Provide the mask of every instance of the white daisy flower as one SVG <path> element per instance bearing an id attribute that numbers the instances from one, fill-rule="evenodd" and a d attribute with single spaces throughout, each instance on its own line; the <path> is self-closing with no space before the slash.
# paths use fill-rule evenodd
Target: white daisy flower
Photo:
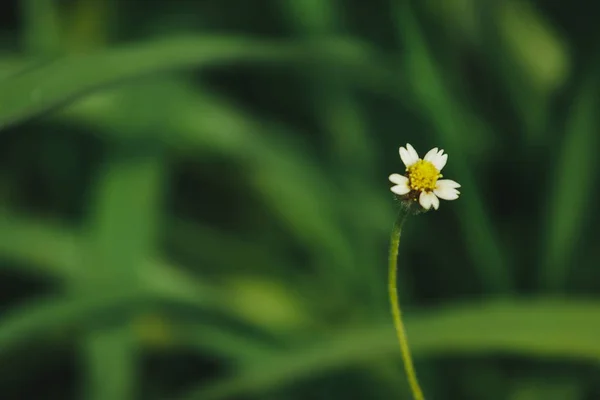
<path id="1" fill-rule="evenodd" d="M 439 199 L 450 200 L 454 200 L 458 198 L 460 193 L 457 189 L 462 186 L 456 182 L 448 179 L 442 179 L 441 171 L 446 164 L 448 156 L 444 151 L 437 148 L 433 148 L 427 153 L 423 159 L 419 158 L 418 154 L 410 144 L 406 144 L 406 148 L 402 147 L 399 148 L 400 157 L 406 167 L 406 172 L 404 176 L 396 173 L 390 175 L 389 180 L 395 185 L 391 187 L 391 191 L 403 199 L 412 200 L 418 200 L 423 209 L 428 210 L 432 207 L 437 210 L 439 207 Z"/>

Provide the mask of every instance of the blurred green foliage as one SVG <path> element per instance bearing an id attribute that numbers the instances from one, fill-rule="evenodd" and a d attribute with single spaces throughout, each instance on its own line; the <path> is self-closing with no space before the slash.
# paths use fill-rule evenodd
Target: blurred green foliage
<path id="1" fill-rule="evenodd" d="M 594 400 L 600 397 L 600 282 L 596 228 L 600 215 L 592 206 L 598 194 L 598 61 L 594 38 L 599 34 L 593 4 L 560 2 L 448 0 L 442 1 L 243 0 L 209 1 L 26 0 L 5 2 L 0 19 L 0 258 L 3 314 L 0 326 L 0 399 L 247 399 L 409 398 L 386 299 L 386 251 L 395 209 L 386 176 L 402 170 L 397 148 L 410 141 L 422 154 L 436 145 L 450 153 L 445 175 L 463 184 L 461 199 L 408 221 L 400 248 L 400 295 L 420 379 L 428 399 Z"/>

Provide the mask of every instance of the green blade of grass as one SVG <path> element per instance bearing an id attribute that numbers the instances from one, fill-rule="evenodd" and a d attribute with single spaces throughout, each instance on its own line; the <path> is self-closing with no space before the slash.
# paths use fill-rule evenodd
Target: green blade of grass
<path id="1" fill-rule="evenodd" d="M 260 358 L 271 356 L 278 351 L 275 347 L 268 344 L 261 340 L 257 340 L 246 334 L 231 330 L 222 329 L 221 327 L 204 324 L 183 324 L 175 328 L 176 346 L 188 352 L 196 351 L 201 355 L 212 354 L 228 359 L 239 364 L 249 364 Z"/>
<path id="2" fill-rule="evenodd" d="M 95 292 L 109 292 L 128 287 L 142 287 L 143 282 L 140 278 L 145 272 L 144 260 L 153 252 L 164 172 L 164 161 L 159 149 L 146 148 L 139 144 L 136 148 L 123 145 L 116 149 L 104 164 L 100 175 L 92 210 L 88 251 L 82 255 L 88 268 L 83 269 L 79 279 L 72 283 L 72 290 L 83 299 Z M 87 358 L 87 398 L 94 400 L 112 399 L 117 400 L 134 399 L 137 388 L 138 348 L 135 333 L 125 321 L 118 319 L 107 324 L 99 326 L 86 335 L 84 350 Z"/>
<path id="3" fill-rule="evenodd" d="M 306 87 L 311 91 L 313 100 L 311 105 L 325 134 L 326 146 L 330 149 L 333 172 L 330 179 L 337 182 L 337 204 L 348 204 L 347 207 L 338 207 L 340 223 L 344 225 L 344 231 L 350 242 L 354 233 L 352 265 L 346 272 L 345 277 L 354 286 L 367 286 L 369 295 L 362 299 L 362 303 L 370 305 L 372 310 L 384 312 L 378 305 L 385 301 L 385 292 L 382 288 L 381 277 L 377 269 L 370 267 L 373 261 L 372 257 L 378 250 L 379 246 L 362 238 L 369 237 L 364 225 L 353 221 L 364 216 L 364 203 L 354 197 L 352 192 L 357 187 L 372 184 L 375 163 L 374 138 L 368 131 L 364 112 L 353 91 L 355 88 L 345 79 L 329 71 L 315 70 Z M 342 14 L 336 1 L 330 0 L 311 0 L 296 2 L 279 2 L 278 5 L 294 30 L 303 37 L 321 38 L 337 34 L 342 28 L 338 17 Z M 344 200 L 351 197 L 357 199 L 349 204 Z"/>
<path id="4" fill-rule="evenodd" d="M 29 52 L 37 56 L 43 56 L 55 54 L 60 50 L 60 17 L 57 2 L 50 0 L 24 0 L 19 3 L 21 8 L 21 14 L 24 25 L 23 39 L 23 47 Z"/>
<path id="5" fill-rule="evenodd" d="M 246 181 L 256 195 L 273 213 L 296 240 L 311 253 L 313 260 L 317 260 L 330 267 L 324 271 L 331 280 L 330 285 L 343 289 L 344 281 L 338 277 L 346 275 L 353 262 L 352 248 L 338 222 L 335 189 L 329 184 L 327 175 L 309 155 L 308 146 L 300 140 L 293 139 L 304 135 L 281 124 L 257 119 L 247 112 L 233 105 L 223 97 L 212 94 L 209 90 L 194 91 L 179 80 L 165 86 L 165 91 L 157 100 L 163 99 L 154 109 L 156 114 L 160 114 L 165 110 L 166 125 L 161 125 L 160 140 L 172 147 L 187 153 L 214 155 L 220 154 L 241 165 L 248 171 Z M 97 124 L 108 132 L 121 125 L 124 117 L 103 118 L 119 107 L 119 100 L 111 97 L 100 96 L 95 104 L 93 99 L 70 108 L 63 117 L 69 117 L 83 122 Z M 149 129 L 147 121 L 130 119 L 127 123 L 130 129 L 146 128 L 145 135 L 152 135 L 154 124 Z"/>
<path id="6" fill-rule="evenodd" d="M 585 399 L 585 386 L 581 384 L 580 378 L 576 376 L 571 377 L 567 376 L 554 377 L 551 380 L 544 376 L 535 376 L 534 372 L 531 377 L 526 374 L 511 385 L 512 389 L 510 395 L 506 400 L 553 400 L 576 399 Z"/>
<path id="7" fill-rule="evenodd" d="M 130 45 L 101 52 L 84 55 L 72 55 L 53 61 L 42 67 L 26 71 L 11 78 L 0 82 L 0 127 L 4 128 L 52 109 L 105 86 L 137 77 L 161 71 L 179 69 L 186 67 L 203 67 L 237 63 L 259 62 L 318 63 L 343 67 L 351 67 L 357 64 L 364 65 L 369 58 L 363 47 L 344 39 L 304 43 L 292 42 L 272 42 L 232 37 L 205 36 L 157 40 L 149 43 Z"/>
<path id="8" fill-rule="evenodd" d="M 372 138 L 368 134 L 362 110 L 359 105 L 348 83 L 335 74 L 327 71 L 316 70 L 310 84 L 310 89 L 314 94 L 314 109 L 328 138 L 335 161 L 345 173 L 351 168 L 352 174 L 361 176 L 368 175 L 374 159 Z M 340 13 L 334 1 L 328 0 L 310 0 L 299 2 L 283 2 L 279 4 L 290 23 L 301 36 L 306 37 L 322 38 L 336 34 L 338 22 L 336 18 Z"/>
<path id="9" fill-rule="evenodd" d="M 2 267 L 18 273 L 40 274 L 69 283 L 77 282 L 81 278 L 84 254 L 88 250 L 85 243 L 75 230 L 69 229 L 50 221 L 43 222 L 22 218 L 0 215 L 0 259 L 12 261 L 11 263 L 1 263 Z M 199 278 L 188 273 L 181 266 L 165 261 L 155 254 L 151 253 L 144 256 L 142 271 L 138 276 L 140 287 L 155 295 L 157 299 L 171 303 L 218 312 L 230 318 L 239 318 L 240 314 L 228 300 L 228 296 L 222 288 L 202 282 Z M 221 232 L 216 238 L 211 236 L 216 231 L 204 231 L 194 237 L 198 240 L 195 244 L 202 243 L 209 247 L 214 245 L 214 240 L 227 238 L 228 250 L 236 253 L 255 256 L 256 252 L 244 242 L 237 242 Z M 176 227 L 168 225 L 167 235 L 172 236 L 175 241 L 182 236 Z M 123 290 L 128 285 L 124 281 Z M 274 265 L 282 265 L 278 261 Z M 267 257 L 264 262 L 269 262 Z"/>
<path id="10" fill-rule="evenodd" d="M 77 333 L 97 319 L 108 314 L 127 315 L 140 304 L 150 299 L 149 292 L 131 290 L 126 292 L 116 292 L 97 294 L 91 294 L 87 297 L 79 298 L 68 298 L 48 297 L 40 298 L 13 309 L 6 313 L 3 317 L 0 329 L 0 356 L 13 351 L 18 351 L 38 341 L 65 338 L 70 334 Z"/>
<path id="11" fill-rule="evenodd" d="M 98 325 L 98 321 L 107 318 L 125 320 L 129 317 L 141 312 L 150 304 L 187 308 L 192 307 L 199 311 L 213 310 L 214 304 L 214 297 L 202 293 L 197 287 L 197 295 L 192 297 L 190 293 L 181 294 L 157 285 L 155 288 L 116 290 L 104 293 L 91 293 L 86 297 L 45 297 L 36 299 L 5 313 L 0 328 L 0 357 L 12 351 L 25 351 L 27 347 L 40 341 L 73 337 L 77 337 L 90 327 Z"/>
<path id="12" fill-rule="evenodd" d="M 456 180 L 460 182 L 463 188 L 461 198 L 457 205 L 462 210 L 460 220 L 464 227 L 464 234 L 470 242 L 468 249 L 479 270 L 479 277 L 487 292 L 498 294 L 512 292 L 514 288 L 508 265 L 485 207 L 483 197 L 478 189 L 476 181 L 462 149 L 462 142 L 468 141 L 468 132 L 463 132 L 469 128 L 467 117 L 468 113 L 445 85 L 442 73 L 437 66 L 430 52 L 414 15 L 408 3 L 396 1 L 394 7 L 399 37 L 406 48 L 408 72 L 412 77 L 413 89 L 416 99 L 424 114 L 430 120 L 452 160 L 452 167 L 457 173 Z"/>
<path id="13" fill-rule="evenodd" d="M 598 362 L 600 356 L 600 303 L 594 302 L 540 299 L 536 300 L 491 302 L 449 307 L 420 315 L 416 312 L 411 313 L 411 318 L 406 321 L 412 349 L 417 357 L 459 354 L 488 354 L 500 353 L 534 357 L 548 357 L 583 360 Z M 319 377 L 331 372 L 353 366 L 358 367 L 385 358 L 400 358 L 392 327 L 386 324 L 381 326 L 350 327 L 331 337 L 314 340 L 311 344 L 265 359 L 258 360 L 242 369 L 234 376 L 190 391 L 182 399 L 189 400 L 199 399 L 208 400 L 224 399 L 242 395 L 260 395 L 299 381 Z"/>
<path id="14" fill-rule="evenodd" d="M 74 282 L 82 273 L 82 253 L 86 251 L 85 243 L 75 230 L 60 225 L 51 221 L 38 221 L 20 217 L 4 215 L 0 216 L 0 258 L 11 261 L 7 263 L 1 263 L 3 268 L 11 268 L 15 272 L 31 274 L 40 274 L 67 282 Z M 153 254 L 148 254 L 144 261 L 143 273 L 140 277 L 143 286 L 163 297 L 202 307 L 209 307 L 224 310 L 227 308 L 218 306 L 225 304 L 224 296 L 220 292 L 185 273 L 181 267 L 166 262 Z M 248 251 L 244 246 L 240 251 Z"/>
<path id="15" fill-rule="evenodd" d="M 93 330 L 85 337 L 85 355 L 87 363 L 86 374 L 86 398 L 92 400 L 103 400 L 107 399 L 124 400 L 135 399 L 138 385 L 137 378 L 139 351 L 139 344 L 134 331 L 128 326 L 113 326 Z"/>
<path id="16" fill-rule="evenodd" d="M 22 268 L 26 268 L 28 273 L 47 275 L 53 279 L 72 280 L 78 273 L 81 253 L 79 247 L 80 240 L 71 230 L 52 223 L 14 217 L 3 213 L 0 217 L 0 258 L 11 261 L 11 263 L 1 263 L 2 268 L 15 267 L 19 272 L 23 272 Z"/>
<path id="17" fill-rule="evenodd" d="M 583 81 L 582 85 L 572 104 L 572 109 L 568 118 L 564 140 L 555 170 L 548 180 L 549 193 L 546 220 L 544 256 L 541 273 L 541 283 L 545 290 L 559 290 L 563 288 L 570 268 L 569 258 L 573 253 L 578 242 L 578 236 L 590 207 L 593 203 L 589 193 L 596 180 L 598 163 L 597 150 L 600 143 L 598 138 L 598 114 L 597 116 L 599 86 L 596 69 L 592 75 Z"/>

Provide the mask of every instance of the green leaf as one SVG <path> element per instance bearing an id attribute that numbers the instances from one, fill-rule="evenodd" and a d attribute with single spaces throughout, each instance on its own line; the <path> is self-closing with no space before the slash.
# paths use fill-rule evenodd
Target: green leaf
<path id="1" fill-rule="evenodd" d="M 325 137 L 325 142 L 334 170 L 329 179 L 337 182 L 337 210 L 348 237 L 366 237 L 366 232 L 356 216 L 364 213 L 365 204 L 360 197 L 365 193 L 353 193 L 356 188 L 371 184 L 377 179 L 375 168 L 376 163 L 375 138 L 369 130 L 365 110 L 359 100 L 353 83 L 331 72 L 317 69 L 307 78 L 306 89 L 312 94 L 311 111 L 315 113 L 318 122 Z M 318 37 L 322 38 L 340 31 L 342 26 L 340 18 L 343 14 L 343 7 L 337 0 L 309 0 L 307 1 L 290 1 L 277 3 L 282 13 L 301 37 Z M 381 277 L 376 269 L 367 267 L 373 262 L 372 256 L 379 248 L 374 249 L 367 240 L 356 240 L 353 251 L 353 260 L 357 267 L 343 272 L 352 285 L 369 287 L 369 297 L 364 299 L 368 305 L 378 304 L 372 308 L 377 309 L 385 292 L 381 287 Z M 355 198 L 353 202 L 345 202 L 349 198 Z"/>
<path id="2" fill-rule="evenodd" d="M 416 358 L 456 354 L 481 354 L 500 353 L 534 357 L 547 357 L 588 360 L 597 363 L 600 359 L 600 303 L 594 302 L 540 299 L 525 301 L 494 301 L 473 305 L 453 306 L 420 315 L 412 313 L 413 317 L 407 321 L 409 343 Z M 262 394 L 302 380 L 316 378 L 334 371 L 353 366 L 364 366 L 384 358 L 400 359 L 399 349 L 391 324 L 349 327 L 329 337 L 313 338 L 312 343 L 269 358 L 261 358 L 239 370 L 234 376 L 193 390 L 183 398 L 187 400 L 199 399 L 208 400 L 231 398 L 239 395 Z"/>
<path id="3" fill-rule="evenodd" d="M 520 376 L 514 384 L 514 388 L 507 400 L 553 400 L 576 399 L 581 399 L 585 398 L 585 385 L 582 384 L 581 380 L 576 377 L 568 377 L 558 374 L 554 376 L 547 374 L 542 375 L 540 376 Z"/>
<path id="4" fill-rule="evenodd" d="M 3 316 L 0 332 L 0 354 L 4 354 L 10 350 L 14 350 L 37 341 L 64 335 L 75 332 L 104 315 L 125 315 L 140 304 L 152 298 L 149 291 L 132 291 L 122 292 L 115 291 L 98 295 L 94 294 L 79 299 L 69 298 L 47 297 L 38 299 L 11 310 Z"/>
<path id="5" fill-rule="evenodd" d="M 249 322 L 239 318 L 237 311 L 231 308 L 224 299 L 224 293 L 205 286 L 196 284 L 191 277 L 176 272 L 176 268 L 158 264 L 147 264 L 148 275 L 145 279 L 143 287 L 133 287 L 116 289 L 101 293 L 89 292 L 87 296 L 75 297 L 42 297 L 11 309 L 4 314 L 0 328 L 0 357 L 15 351 L 24 351 L 38 342 L 73 339 L 95 327 L 99 333 L 105 331 L 108 335 L 107 341 L 113 343 L 114 331 L 104 330 L 107 326 L 106 321 L 127 321 L 138 315 L 144 314 L 148 306 L 197 310 L 199 312 L 220 312 L 230 319 L 240 323 Z M 210 346 L 210 341 L 223 334 L 217 327 L 188 325 L 177 331 L 172 339 L 176 344 L 205 349 Z M 233 349 L 224 349 L 227 343 L 238 341 L 242 349 L 246 349 L 242 355 L 257 354 L 268 349 L 255 344 L 246 337 L 227 333 L 218 349 L 223 350 L 224 355 L 231 356 Z"/>
<path id="6" fill-rule="evenodd" d="M 158 217 L 161 203 L 162 187 L 165 165 L 160 149 L 148 148 L 138 144 L 135 148 L 125 145 L 118 146 L 103 164 L 92 208 L 88 248 L 84 253 L 84 264 L 89 268 L 82 269 L 79 278 L 71 282 L 71 290 L 84 300 L 91 293 L 109 293 L 120 288 L 142 287 L 146 264 L 144 262 L 153 251 L 158 227 Z M 98 327 L 86 336 L 85 351 L 87 358 L 88 397 L 93 400 L 113 399 L 126 400 L 135 397 L 137 382 L 136 378 L 138 347 L 132 327 L 117 319 L 113 324 Z"/>
<path id="7" fill-rule="evenodd" d="M 37 221 L 25 218 L 5 215 L 0 215 L 0 258 L 16 263 L 0 263 L 3 268 L 13 267 L 17 272 L 25 272 L 33 274 L 41 274 L 71 282 L 79 277 L 81 271 L 83 258 L 82 253 L 87 250 L 81 237 L 77 235 L 77 231 L 60 225 L 52 221 Z M 209 307 L 223 311 L 229 310 L 223 294 L 211 286 L 205 285 L 196 278 L 188 275 L 181 267 L 168 263 L 151 253 L 144 258 L 142 269 L 144 273 L 140 275 L 141 286 L 147 288 L 162 297 L 197 307 Z"/>
<path id="8" fill-rule="evenodd" d="M 24 23 L 23 42 L 23 46 L 29 52 L 35 55 L 51 55 L 60 50 L 60 21 L 59 8 L 57 2 L 50 0 L 25 0 L 20 2 L 21 14 Z"/>
<path id="9" fill-rule="evenodd" d="M 273 346 L 269 344 L 264 340 L 258 340 L 249 335 L 233 330 L 224 329 L 220 327 L 203 324 L 184 324 L 175 328 L 176 343 L 188 352 L 193 351 L 198 351 L 200 355 L 213 354 L 241 364 L 244 363 L 253 363 L 255 360 L 270 356 L 276 352 Z"/>
<path id="10" fill-rule="evenodd" d="M 87 360 L 87 387 L 86 398 L 92 400 L 103 400 L 107 399 L 124 400 L 134 399 L 136 395 L 137 377 L 137 364 L 139 352 L 139 343 L 132 328 L 128 325 L 107 327 L 93 330 L 86 336 L 85 353 Z"/>
<path id="11" fill-rule="evenodd" d="M 456 180 L 462 184 L 461 199 L 457 204 L 462 210 L 459 220 L 464 226 L 464 236 L 472 243 L 467 247 L 479 271 L 479 277 L 486 291 L 493 293 L 506 293 L 515 290 L 506 259 L 506 254 L 502 249 L 492 225 L 490 216 L 486 209 L 484 199 L 468 161 L 464 147 L 469 140 L 473 126 L 468 123 L 470 114 L 457 95 L 450 90 L 444 79 L 444 73 L 438 66 L 425 40 L 415 16 L 407 2 L 397 2 L 395 7 L 396 25 L 398 29 L 398 37 L 406 48 L 407 54 L 406 60 L 408 73 L 411 78 L 412 88 L 416 102 L 435 129 L 441 142 L 438 146 L 447 149 L 450 156 L 451 166 L 456 172 Z"/>
<path id="12" fill-rule="evenodd" d="M 232 37 L 203 36 L 156 40 L 148 43 L 123 46 L 119 48 L 86 55 L 71 55 L 47 64 L 42 67 L 26 71 L 0 83 L 0 127 L 4 128 L 50 110 L 107 85 L 158 72 L 193 67 L 204 67 L 249 62 L 319 63 L 341 67 L 365 66 L 370 57 L 362 47 L 346 40 L 328 40 L 308 43 L 272 42 Z"/>
<path id="13" fill-rule="evenodd" d="M 12 261 L 19 264 L 7 263 L 0 263 L 3 268 L 16 267 L 21 272 L 24 267 L 28 273 L 41 274 L 54 278 L 65 279 L 71 279 L 76 275 L 81 262 L 80 255 L 80 239 L 72 230 L 48 221 L 38 221 L 2 214 L 0 218 L 0 258 Z"/>
<path id="14" fill-rule="evenodd" d="M 591 76 L 584 80 L 579 92 L 572 103 L 572 109 L 568 118 L 564 140 L 554 173 L 549 175 L 547 186 L 550 190 L 548 195 L 549 205 L 546 217 L 545 255 L 542 272 L 542 286 L 548 290 L 557 290 L 564 286 L 571 264 L 569 260 L 573 254 L 578 241 L 580 230 L 590 209 L 593 205 L 590 189 L 596 182 L 598 165 L 597 150 L 600 143 L 598 133 L 598 118 L 597 114 L 599 85 L 595 67 Z"/>
<path id="15" fill-rule="evenodd" d="M 221 154 L 244 166 L 248 177 L 248 183 L 259 197 L 296 239 L 318 259 L 331 267 L 323 272 L 330 272 L 331 285 L 344 285 L 339 276 L 347 277 L 349 269 L 356 265 L 346 234 L 339 224 L 338 205 L 339 195 L 329 181 L 328 173 L 318 166 L 317 161 L 307 156 L 309 149 L 302 141 L 291 139 L 302 137 L 302 133 L 290 129 L 280 124 L 258 119 L 231 104 L 227 99 L 205 90 L 192 91 L 180 81 L 172 81 L 165 88 L 164 102 L 155 108 L 155 114 L 162 114 L 166 109 L 173 112 L 162 115 L 169 123 L 160 131 L 168 133 L 160 140 L 184 152 L 194 151 L 195 156 Z M 84 122 L 98 123 L 108 131 L 115 130 L 113 126 L 121 126 L 121 118 L 111 119 L 103 118 L 104 113 L 109 114 L 120 104 L 118 99 L 99 95 L 97 104 L 91 99 L 67 110 L 67 115 Z M 147 121 L 140 119 L 129 122 L 132 129 L 147 126 Z M 167 103 L 177 103 L 176 108 Z M 286 140 L 280 139 L 285 134 Z"/>

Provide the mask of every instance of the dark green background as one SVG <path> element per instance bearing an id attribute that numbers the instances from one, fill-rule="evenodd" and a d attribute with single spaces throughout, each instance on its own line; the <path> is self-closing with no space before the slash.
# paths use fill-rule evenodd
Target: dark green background
<path id="1" fill-rule="evenodd" d="M 600 47 L 596 5 L 584 1 L 375 0 L 237 0 L 207 1 L 27 0 L 4 2 L 0 9 L 0 399 L 138 399 L 410 399 L 389 311 L 386 287 L 387 247 L 395 213 L 388 174 L 403 171 L 397 148 L 411 142 L 422 155 L 432 147 L 444 148 L 450 156 L 443 175 L 462 184 L 460 199 L 407 221 L 400 248 L 398 286 L 417 369 L 427 399 L 570 400 L 600 398 L 600 299 L 598 184 Z"/>

